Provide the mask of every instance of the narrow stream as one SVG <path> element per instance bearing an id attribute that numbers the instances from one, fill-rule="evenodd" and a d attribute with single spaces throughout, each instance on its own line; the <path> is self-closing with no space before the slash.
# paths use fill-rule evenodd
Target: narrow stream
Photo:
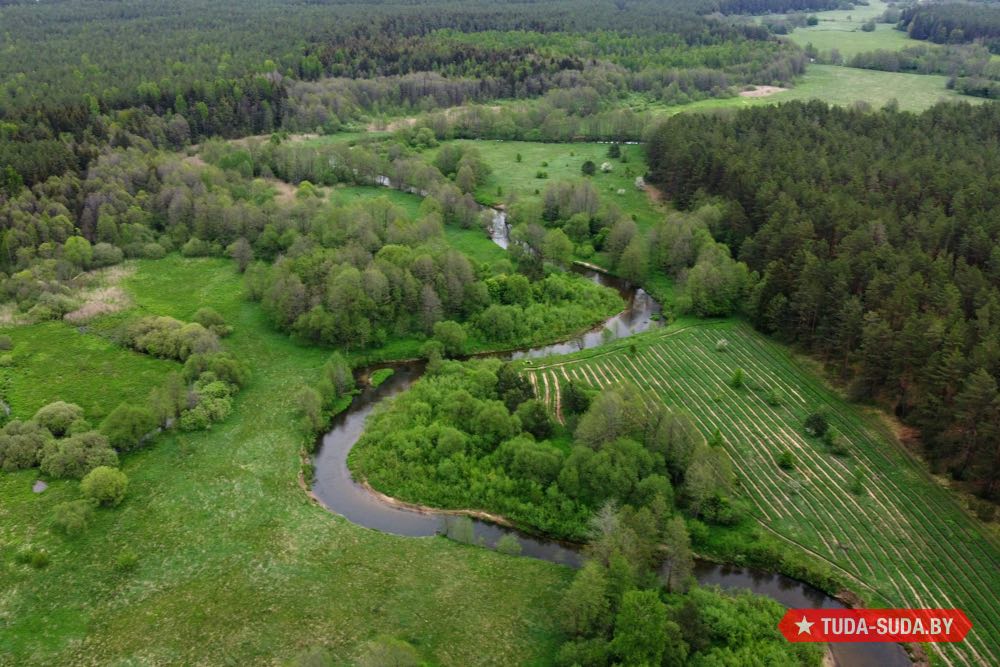
<path id="1" fill-rule="evenodd" d="M 415 361 L 375 365 L 365 370 L 365 375 L 378 368 L 391 368 L 396 372 L 376 389 L 366 385 L 347 410 L 335 417 L 330 429 L 322 438 L 315 460 L 315 480 L 312 491 L 326 508 L 356 524 L 384 532 L 409 537 L 435 536 L 445 531 L 447 514 L 424 512 L 396 505 L 354 481 L 347 466 L 348 453 L 362 435 L 366 419 L 381 402 L 406 390 L 424 373 L 424 363 Z M 617 289 L 628 305 L 624 311 L 582 335 L 560 343 L 495 355 L 504 359 L 534 358 L 565 354 L 591 348 L 659 326 L 660 306 L 644 290 L 634 288 L 618 278 L 580 267 L 573 267 L 576 271 L 597 283 Z M 788 608 L 845 608 L 844 604 L 813 587 L 782 575 L 698 561 L 695 570 L 696 579 L 703 585 L 717 585 L 724 589 L 741 589 L 772 598 Z M 482 545 L 492 549 L 503 535 L 514 535 L 522 546 L 521 555 L 575 567 L 583 563 L 579 546 L 532 535 L 487 521 L 473 519 L 474 535 Z M 912 664 L 901 645 L 890 643 L 830 644 L 835 663 L 842 667 L 904 667 Z M 504 212 L 496 209 L 490 233 L 495 243 L 505 248 L 509 245 L 509 230 Z"/>

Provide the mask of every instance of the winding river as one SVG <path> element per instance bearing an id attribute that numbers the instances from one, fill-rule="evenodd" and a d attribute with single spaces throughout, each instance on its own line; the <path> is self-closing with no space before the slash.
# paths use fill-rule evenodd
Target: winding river
<path id="1" fill-rule="evenodd" d="M 413 509 L 375 492 L 353 479 L 347 465 L 348 454 L 362 434 L 366 419 L 381 402 L 406 390 L 423 374 L 424 362 L 412 361 L 376 365 L 361 371 L 362 377 L 379 368 L 393 368 L 394 374 L 376 389 L 366 383 L 349 408 L 335 417 L 330 429 L 322 438 L 315 460 L 315 480 L 312 491 L 326 508 L 361 526 L 392 534 L 410 537 L 427 537 L 443 533 L 448 514 Z M 533 358 L 565 354 L 594 347 L 659 326 L 660 307 L 647 293 L 616 278 L 585 267 L 575 266 L 576 271 L 597 283 L 617 289 L 627 304 L 626 309 L 585 334 L 567 341 L 540 347 L 493 355 L 505 359 Z M 803 608 L 845 608 L 844 604 L 813 587 L 781 575 L 698 560 L 694 574 L 701 584 L 719 586 L 725 589 L 745 589 L 773 599 L 786 607 Z M 582 563 L 580 546 L 531 535 L 487 520 L 472 519 L 476 541 L 492 549 L 503 535 L 514 535 L 522 547 L 521 555 L 575 567 Z M 912 664 L 901 645 L 888 643 L 844 643 L 830 645 L 833 661 L 841 667 L 904 667 Z M 495 211 L 490 237 L 505 249 L 509 243 L 508 228 L 503 211 Z"/>

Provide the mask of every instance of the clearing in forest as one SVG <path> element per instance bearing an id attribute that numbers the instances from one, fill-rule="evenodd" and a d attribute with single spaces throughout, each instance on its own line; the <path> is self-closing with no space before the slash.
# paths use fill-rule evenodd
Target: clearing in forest
<path id="1" fill-rule="evenodd" d="M 884 423 L 842 400 L 780 347 L 741 322 L 722 322 L 679 327 L 644 335 L 604 348 L 539 363 L 525 369 L 540 395 L 555 411 L 560 402 L 560 386 L 571 379 L 599 388 L 629 381 L 639 387 L 651 406 L 659 402 L 688 411 L 707 436 L 719 429 L 740 481 L 740 491 L 751 503 L 753 513 L 762 524 L 825 559 L 849 579 L 872 606 L 964 608 L 975 627 L 963 644 L 937 646 L 943 665 L 1000 665 L 1000 549 L 958 505 L 946 490 L 936 485 L 896 444 Z M 802 426 L 807 415 L 824 410 L 832 427 L 841 434 L 847 455 L 835 456 L 820 438 L 809 437 Z M 787 472 L 778 465 L 780 455 L 791 451 L 795 466 Z M 730 386 L 735 371 L 740 368 L 745 379 L 742 388 Z M 774 401 L 773 389 L 782 397 Z"/>

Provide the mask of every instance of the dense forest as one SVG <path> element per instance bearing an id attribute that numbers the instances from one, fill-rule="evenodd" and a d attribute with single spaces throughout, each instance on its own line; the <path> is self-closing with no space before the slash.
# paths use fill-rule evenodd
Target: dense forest
<path id="1" fill-rule="evenodd" d="M 565 395 L 562 408 L 569 426 L 556 423 L 543 403 L 533 398 L 533 388 L 515 367 L 492 360 L 468 363 L 445 362 L 431 365 L 430 374 L 374 419 L 351 454 L 352 466 L 378 487 L 398 497 L 442 507 L 481 507 L 536 530 L 578 540 L 586 539 L 589 519 L 608 502 L 646 510 L 660 522 L 678 499 L 693 516 L 715 522 L 734 522 L 739 516 L 732 494 L 735 480 L 729 459 L 721 448 L 709 446 L 688 415 L 665 409 L 650 413 L 635 388 L 626 386 L 594 396 L 588 386 L 572 385 Z"/>
<path id="2" fill-rule="evenodd" d="M 74 170 L 81 176 L 105 143 L 122 145 L 127 134 L 142 135 L 158 146 L 174 148 L 213 136 L 232 137 L 269 133 L 279 128 L 330 132 L 370 114 L 419 111 L 504 98 L 534 98 L 556 90 L 573 94 L 551 99 L 554 108 L 582 118 L 609 112 L 605 101 L 633 92 L 672 104 L 731 94 L 740 84 L 786 84 L 804 70 L 805 58 L 796 46 L 773 39 L 765 28 L 703 16 L 717 7 L 692 1 L 665 8 L 654 2 L 592 2 L 585 12 L 575 3 L 404 4 L 303 3 L 290 9 L 284 2 L 244 5 L 187 0 L 170 6 L 135 0 L 125 3 L 84 2 L 14 3 L 0 8 L 7 44 L 0 68 L 0 171 L 5 192 Z M 190 16 L 198 16 L 198 31 L 191 30 Z"/>
<path id="3" fill-rule="evenodd" d="M 1000 53 L 1000 8 L 994 4 L 973 2 L 967 3 L 920 3 L 904 9 L 901 14 L 898 26 L 907 32 L 912 39 L 927 40 L 940 44 L 955 44 L 979 41 L 986 45 L 992 53 Z"/>
<path id="4" fill-rule="evenodd" d="M 940 105 L 918 115 L 895 112 L 873 114 L 812 103 L 795 103 L 772 109 L 748 110 L 731 117 L 684 115 L 668 120 L 649 136 L 651 175 L 685 208 L 712 196 L 721 196 L 742 214 L 718 219 L 711 230 L 738 250 L 738 255 L 758 276 L 746 311 L 758 327 L 820 356 L 851 381 L 851 393 L 856 399 L 885 401 L 906 421 L 921 428 L 927 452 L 934 464 L 971 483 L 985 496 L 996 498 L 1000 490 L 1000 408 L 996 384 L 1000 373 L 1000 229 L 992 213 L 998 205 L 1000 111 L 994 106 Z"/>

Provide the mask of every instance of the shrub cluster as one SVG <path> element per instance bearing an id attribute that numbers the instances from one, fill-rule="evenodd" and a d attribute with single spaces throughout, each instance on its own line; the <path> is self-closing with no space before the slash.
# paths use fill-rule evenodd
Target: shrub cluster
<path id="1" fill-rule="evenodd" d="M 129 327 L 126 333 L 126 343 L 137 350 L 154 356 L 185 361 L 193 354 L 207 354 L 219 351 L 218 335 L 198 322 L 185 323 L 170 317 L 160 316 L 151 316 L 139 319 Z"/>

